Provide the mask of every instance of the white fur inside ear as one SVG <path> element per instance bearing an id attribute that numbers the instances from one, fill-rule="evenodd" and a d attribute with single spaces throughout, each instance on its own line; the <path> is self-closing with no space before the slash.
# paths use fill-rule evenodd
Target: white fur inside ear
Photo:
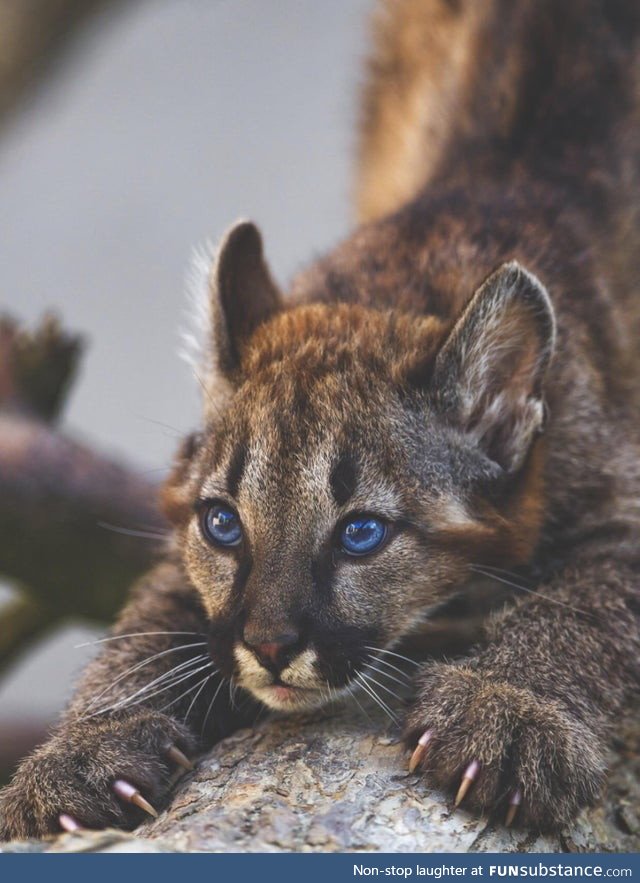
<path id="1" fill-rule="evenodd" d="M 514 472 L 520 467 L 533 440 L 544 424 L 544 403 L 538 398 L 522 395 L 512 399 L 506 391 L 499 394 L 491 401 L 470 433 L 478 444 L 482 444 L 500 427 L 508 427 L 508 431 L 503 431 L 501 460 L 503 466 Z"/>
<path id="2" fill-rule="evenodd" d="M 189 366 L 202 392 L 204 415 L 211 417 L 229 397 L 231 390 L 229 383 L 217 370 L 215 355 L 213 348 L 213 317 L 211 307 L 210 274 L 217 257 L 217 249 L 209 240 L 193 249 L 186 275 L 185 283 L 187 302 L 186 312 L 187 322 L 181 333 L 181 346 L 178 354 Z"/>

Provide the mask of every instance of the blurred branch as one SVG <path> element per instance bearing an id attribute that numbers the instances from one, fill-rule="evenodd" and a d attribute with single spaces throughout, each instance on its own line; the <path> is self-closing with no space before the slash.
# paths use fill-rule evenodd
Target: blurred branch
<path id="1" fill-rule="evenodd" d="M 7 783 L 22 757 L 45 740 L 49 731 L 50 721 L 36 718 L 12 722 L 3 720 L 0 733 L 0 786 Z"/>
<path id="2" fill-rule="evenodd" d="M 67 391 L 74 378 L 83 347 L 82 338 L 65 333 L 54 315 L 46 315 L 38 329 L 32 333 L 21 330 L 17 323 L 7 316 L 0 316 L 0 408 L 29 414 L 51 422 L 58 417 L 64 404 Z"/>
<path id="3" fill-rule="evenodd" d="M 102 7 L 114 4 L 115 0 L 0 0 L 0 122 L 17 104 L 27 91 L 47 70 L 51 62 L 89 16 Z"/>
<path id="4" fill-rule="evenodd" d="M 15 657 L 25 649 L 34 640 L 41 637 L 55 622 L 50 612 L 39 605 L 28 597 L 19 597 L 0 610 L 0 673 L 4 667 L 11 664 Z"/>
<path id="5" fill-rule="evenodd" d="M 0 415 L 0 573 L 28 587 L 29 593 L 58 616 L 73 614 L 101 620 L 109 619 L 118 608 L 131 581 L 148 566 L 152 558 L 154 543 L 149 539 L 108 529 L 105 525 L 111 525 L 118 529 L 148 532 L 159 536 L 164 524 L 157 510 L 157 488 L 131 470 L 33 420 Z"/>
<path id="6" fill-rule="evenodd" d="M 34 635 L 68 615 L 107 622 L 119 609 L 130 583 L 148 567 L 164 535 L 165 524 L 157 508 L 157 486 L 127 467 L 65 436 L 50 425 L 61 409 L 80 354 L 79 339 L 65 334 L 56 321 L 48 317 L 33 334 L 21 330 L 9 319 L 0 320 L 0 574 L 24 587 L 24 597 L 8 619 L 0 621 L 0 670 Z"/>

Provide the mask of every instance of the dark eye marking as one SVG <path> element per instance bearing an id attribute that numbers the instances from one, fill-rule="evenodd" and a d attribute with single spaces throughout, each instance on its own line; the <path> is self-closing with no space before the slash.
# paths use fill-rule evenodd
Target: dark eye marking
<path id="1" fill-rule="evenodd" d="M 336 502 L 340 506 L 344 506 L 353 495 L 356 489 L 358 478 L 358 472 L 356 464 L 352 457 L 347 454 L 343 454 L 336 463 L 333 468 L 330 475 L 330 485 L 331 491 Z"/>
<path id="2" fill-rule="evenodd" d="M 247 450 L 245 444 L 240 444 L 234 450 L 228 466 L 226 481 L 226 485 L 230 496 L 237 497 L 240 484 L 242 480 L 247 460 Z"/>

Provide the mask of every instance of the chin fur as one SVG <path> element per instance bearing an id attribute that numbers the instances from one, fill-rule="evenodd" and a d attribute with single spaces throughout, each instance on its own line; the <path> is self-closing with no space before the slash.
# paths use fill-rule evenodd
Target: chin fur
<path id="1" fill-rule="evenodd" d="M 330 703 L 333 699 L 326 690 L 306 690 L 297 692 L 289 698 L 279 698 L 272 687 L 249 688 L 250 693 L 264 705 L 272 710 L 287 713 L 316 709 Z"/>

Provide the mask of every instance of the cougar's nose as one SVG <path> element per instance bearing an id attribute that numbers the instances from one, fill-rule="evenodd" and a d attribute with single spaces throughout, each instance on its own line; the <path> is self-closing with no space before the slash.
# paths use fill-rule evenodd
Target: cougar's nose
<path id="1" fill-rule="evenodd" d="M 253 636 L 250 629 L 245 629 L 243 636 L 244 643 L 255 655 L 261 664 L 270 671 L 278 673 L 285 667 L 292 656 L 295 645 L 299 642 L 300 636 L 298 632 L 292 631 L 280 633 L 267 640 L 256 640 L 257 636 Z"/>

